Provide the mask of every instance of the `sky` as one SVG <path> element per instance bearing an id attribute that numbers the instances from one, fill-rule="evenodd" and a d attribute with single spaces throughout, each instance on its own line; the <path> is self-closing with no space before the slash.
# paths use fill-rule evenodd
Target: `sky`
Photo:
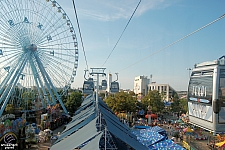
<path id="1" fill-rule="evenodd" d="M 181 40 L 180 39 L 213 21 L 225 14 L 225 0 L 218 0 L 214 1 L 210 0 L 142 0 L 121 38 L 120 37 L 131 16 L 138 4 L 139 0 L 77 0 L 75 2 L 81 34 L 88 66 L 89 69 L 99 67 L 106 68 L 105 73 L 112 73 L 114 81 L 116 78 L 115 73 L 118 73 L 118 80 L 121 89 L 134 89 L 134 78 L 141 75 L 148 76 L 152 75 L 152 81 L 161 84 L 168 84 L 177 91 L 183 90 L 187 90 L 190 71 L 186 68 L 193 68 L 194 64 L 217 59 L 225 54 L 225 18 L 224 18 Z M 75 81 L 72 85 L 73 88 L 82 87 L 84 79 L 84 71 L 87 67 L 75 16 L 72 4 L 72 1 L 58 0 L 58 2 L 70 18 L 76 31 L 79 50 L 79 65 Z M 107 77 L 100 77 L 101 80 Z M 117 45 L 116 44 L 119 38 L 120 39 Z"/>

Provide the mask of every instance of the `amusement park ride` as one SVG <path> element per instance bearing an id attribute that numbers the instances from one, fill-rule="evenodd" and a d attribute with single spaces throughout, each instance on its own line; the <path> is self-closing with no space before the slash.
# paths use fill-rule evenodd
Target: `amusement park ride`
<path id="1" fill-rule="evenodd" d="M 62 108 L 66 116 L 68 113 L 62 101 L 62 96 L 66 94 L 71 85 L 74 81 L 78 65 L 78 43 L 72 22 L 61 6 L 54 0 L 1 0 L 0 3 L 0 108 L 0 141 L 1 147 L 5 144 L 5 149 L 24 149 L 26 144 L 28 132 L 26 128 L 28 123 L 26 113 L 31 111 L 34 112 L 38 112 L 41 110 L 48 110 L 48 108 Z M 9 106 L 15 108 L 20 115 L 16 117 L 15 112 L 7 114 L 6 108 Z M 5 140 L 7 137 L 11 137 L 10 141 Z"/>
<path id="2" fill-rule="evenodd" d="M 61 96 L 65 94 L 68 88 L 70 88 L 72 82 L 74 82 L 74 78 L 78 65 L 78 47 L 76 35 L 72 23 L 66 13 L 58 3 L 54 0 L 15 0 L 11 1 L 7 0 L 2 0 L 0 3 L 0 60 L 0 104 L 1 108 L 0 113 L 1 117 L 8 103 L 11 104 L 18 108 L 28 103 L 29 101 L 34 102 L 38 100 L 41 104 L 41 108 L 45 108 L 50 105 L 60 104 L 66 114 L 68 113 L 62 101 Z M 34 106 L 33 109 L 37 109 Z"/>

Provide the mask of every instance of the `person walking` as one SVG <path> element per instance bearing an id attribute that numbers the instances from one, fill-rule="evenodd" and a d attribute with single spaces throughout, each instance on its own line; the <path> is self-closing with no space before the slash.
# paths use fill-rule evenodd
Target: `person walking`
<path id="1" fill-rule="evenodd" d="M 183 142 L 183 135 L 180 135 L 180 142 Z"/>

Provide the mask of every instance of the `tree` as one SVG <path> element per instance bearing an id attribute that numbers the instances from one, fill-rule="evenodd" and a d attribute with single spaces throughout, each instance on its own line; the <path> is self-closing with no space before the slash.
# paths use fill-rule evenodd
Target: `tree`
<path id="1" fill-rule="evenodd" d="M 136 109 L 136 101 L 135 97 L 134 97 L 131 95 L 127 93 L 123 92 L 119 92 L 114 95 L 112 95 L 108 96 L 105 100 L 105 102 L 108 106 L 110 108 L 115 112 L 134 112 Z"/>
<path id="2" fill-rule="evenodd" d="M 103 100 L 105 97 L 105 93 L 100 93 L 99 95 Z"/>
<path id="3" fill-rule="evenodd" d="M 32 110 L 32 101 L 35 100 L 35 93 L 33 92 L 24 92 L 22 95 L 22 100 L 23 98 L 22 103 L 22 108 L 25 110 Z"/>
<path id="4" fill-rule="evenodd" d="M 180 112 L 181 111 L 181 107 L 179 98 L 177 94 L 175 94 L 173 98 L 173 103 L 171 104 L 171 108 L 173 112 Z"/>
<path id="5" fill-rule="evenodd" d="M 65 106 L 68 112 L 70 112 L 71 115 L 76 111 L 79 106 L 80 108 L 80 106 L 82 102 L 82 94 L 79 92 L 73 92 L 69 93 L 69 94 L 67 98 L 67 102 L 66 100 Z"/>
<path id="6" fill-rule="evenodd" d="M 128 93 L 132 96 L 136 96 L 136 94 L 132 91 L 131 91 Z"/>
<path id="7" fill-rule="evenodd" d="M 181 110 L 184 114 L 185 113 L 188 111 L 188 104 L 187 99 L 180 99 L 180 104 Z"/>
<path id="8" fill-rule="evenodd" d="M 149 106 L 151 106 L 152 110 L 152 112 L 156 113 L 157 112 L 162 112 L 163 108 L 164 110 L 164 105 L 161 95 L 158 91 L 154 90 L 155 91 L 149 91 L 147 95 L 142 99 L 142 103 L 146 106 L 146 108 Z"/>
<path id="9" fill-rule="evenodd" d="M 12 104 L 7 104 L 5 110 L 7 114 L 10 114 L 14 112 L 14 105 Z"/>

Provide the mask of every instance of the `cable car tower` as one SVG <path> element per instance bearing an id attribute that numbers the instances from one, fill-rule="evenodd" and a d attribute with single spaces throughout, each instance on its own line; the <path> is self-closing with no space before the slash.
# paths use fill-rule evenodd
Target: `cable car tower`
<path id="1" fill-rule="evenodd" d="M 94 76 L 95 75 L 97 76 L 96 87 L 96 109 L 98 113 L 98 117 L 97 126 L 98 129 L 104 132 L 103 137 L 103 139 L 102 137 L 99 143 L 103 148 L 104 146 L 104 149 L 109 149 L 116 150 L 117 148 L 113 139 L 110 133 L 107 129 L 106 121 L 105 121 L 104 117 L 99 110 L 98 106 L 99 106 L 98 98 L 99 84 L 99 75 L 106 76 L 106 73 L 104 72 L 106 68 L 91 68 L 90 67 L 91 71 L 90 75 Z M 105 85 L 105 81 L 103 79 L 102 82 L 103 80 L 103 85 Z"/>
<path id="2" fill-rule="evenodd" d="M 104 72 L 106 68 L 90 68 L 91 70 L 90 76 L 91 74 L 92 76 L 95 75 L 97 76 L 96 91 L 96 107 L 98 107 L 98 98 L 99 84 L 99 75 L 106 76 L 106 74 Z M 97 108 L 96 108 L 97 110 L 99 109 Z"/>

